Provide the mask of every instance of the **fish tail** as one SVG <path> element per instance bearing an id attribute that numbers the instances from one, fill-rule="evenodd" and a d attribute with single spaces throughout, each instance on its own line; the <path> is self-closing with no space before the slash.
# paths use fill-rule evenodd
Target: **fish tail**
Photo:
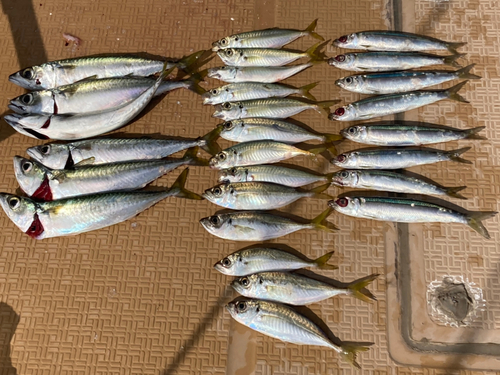
<path id="1" fill-rule="evenodd" d="M 450 52 L 454 54 L 458 54 L 457 49 L 467 44 L 466 42 L 450 42 L 448 43 L 447 44 L 447 48 Z"/>
<path id="2" fill-rule="evenodd" d="M 352 296 L 366 302 L 376 301 L 376 297 L 368 290 L 367 291 L 366 286 L 376 279 L 380 274 L 373 274 L 354 281 L 350 283 L 347 287 L 350 292 Z"/>
<path id="3" fill-rule="evenodd" d="M 316 101 L 316 99 L 309 91 L 316 87 L 320 82 L 316 82 L 300 87 L 298 90 L 299 95 L 310 100 Z"/>
<path id="4" fill-rule="evenodd" d="M 204 79 L 208 73 L 207 69 L 204 70 L 200 72 L 194 73 L 188 79 L 188 89 L 196 93 L 197 94 L 202 95 L 207 91 L 199 85 L 199 82 L 204 80 Z"/>
<path id="5" fill-rule="evenodd" d="M 207 166 L 209 165 L 209 161 L 205 159 L 201 158 L 198 157 L 198 155 L 199 147 L 197 146 L 187 150 L 183 157 L 183 159 L 187 161 L 189 165 L 200 166 Z"/>
<path id="6" fill-rule="evenodd" d="M 466 152 L 472 148 L 470 147 L 465 147 L 463 148 L 446 152 L 444 153 L 448 156 L 449 160 L 450 160 L 466 164 L 472 164 L 472 162 L 468 160 L 464 159 L 459 156 L 460 155 Z"/>
<path id="7" fill-rule="evenodd" d="M 189 68 L 196 63 L 200 58 L 203 55 L 208 51 L 206 50 L 200 50 L 179 60 L 176 64 L 178 68 L 186 73 L 190 74 L 194 71 L 193 70 Z"/>
<path id="8" fill-rule="evenodd" d="M 447 95 L 449 99 L 461 102 L 468 103 L 470 102 L 465 99 L 465 98 L 458 94 L 458 91 L 469 81 L 464 81 L 446 90 Z"/>
<path id="9" fill-rule="evenodd" d="M 321 185 L 310 190 L 308 190 L 312 193 L 312 197 L 318 198 L 321 199 L 333 199 L 333 197 L 327 194 L 323 193 L 324 191 L 328 189 L 331 185 L 330 183 L 326 183 L 326 184 Z"/>
<path id="10" fill-rule="evenodd" d="M 338 269 L 338 266 L 327 264 L 327 263 L 330 259 L 334 253 L 334 251 L 330 251 L 332 252 L 327 253 L 320 257 L 314 260 L 314 262 L 318 268 L 328 270 L 333 270 Z"/>
<path id="11" fill-rule="evenodd" d="M 370 350 L 368 345 L 373 345 L 373 343 L 371 343 L 364 346 L 359 345 L 342 344 L 342 357 L 353 366 L 361 370 L 361 366 L 356 362 L 357 354 L 358 352 L 362 352 Z"/>
<path id="12" fill-rule="evenodd" d="M 443 57 L 443 62 L 448 65 L 455 66 L 453 67 L 461 68 L 461 65 L 456 62 L 457 59 L 461 57 L 463 57 L 467 54 L 454 54 L 452 55 Z"/>
<path id="13" fill-rule="evenodd" d="M 338 134 L 332 134 L 327 133 L 323 134 L 325 141 L 326 142 L 331 142 L 340 141 L 344 139 L 344 138 L 342 135 Z"/>
<path id="14" fill-rule="evenodd" d="M 187 167 L 179 176 L 171 187 L 168 191 L 173 196 L 196 200 L 202 200 L 203 198 L 199 195 L 186 189 L 185 186 L 186 181 L 189 171 Z"/>
<path id="15" fill-rule="evenodd" d="M 487 239 L 491 238 L 487 230 L 483 225 L 482 221 L 491 217 L 495 216 L 498 212 L 490 211 L 479 211 L 475 212 L 469 212 L 467 215 L 467 222 L 470 227 Z"/>
<path id="16" fill-rule="evenodd" d="M 313 157 L 315 157 L 319 154 L 325 151 L 328 151 L 335 155 L 337 155 L 337 151 L 334 145 L 330 144 L 326 144 L 326 145 L 308 150 L 309 153 L 312 154 Z"/>
<path id="17" fill-rule="evenodd" d="M 467 198 L 460 194 L 458 192 L 463 190 L 467 188 L 467 186 L 460 186 L 458 187 L 446 187 L 446 195 L 447 195 L 454 198 L 461 199 L 467 199 Z"/>
<path id="18" fill-rule="evenodd" d="M 310 223 L 315 229 L 330 232 L 332 232 L 336 230 L 340 230 L 336 226 L 326 220 L 327 217 L 334 211 L 332 208 L 328 208 L 317 216 L 317 217 L 311 220 Z"/>
<path id="19" fill-rule="evenodd" d="M 326 114 L 326 116 L 330 115 L 330 107 L 340 102 L 340 100 L 331 100 L 329 101 L 325 101 L 317 102 L 315 105 L 315 110 L 320 113 L 322 114 Z"/>
<path id="20" fill-rule="evenodd" d="M 480 79 L 483 78 L 479 76 L 474 74 L 471 74 L 470 71 L 476 64 L 471 64 L 457 71 L 458 77 L 462 79 Z"/>
<path id="21" fill-rule="evenodd" d="M 214 155 L 220 152 L 221 148 L 217 142 L 217 138 L 218 139 L 223 128 L 220 125 L 213 130 L 202 137 L 200 139 L 201 143 L 200 147 L 208 153 L 212 155 Z"/>
<path id="22" fill-rule="evenodd" d="M 305 53 L 311 58 L 310 62 L 320 62 L 325 61 L 326 56 L 321 50 L 328 42 L 319 42 L 309 48 Z"/>
<path id="23" fill-rule="evenodd" d="M 479 126 L 481 127 L 477 127 L 470 129 L 464 131 L 467 133 L 466 139 L 473 139 L 482 140 L 486 140 L 487 138 L 476 134 L 486 128 L 484 127 L 486 126 Z"/>
<path id="24" fill-rule="evenodd" d="M 326 40 L 324 38 L 315 32 L 315 29 L 317 25 L 318 19 L 316 19 L 303 31 L 305 32 L 312 37 L 320 40 L 322 41 Z"/>

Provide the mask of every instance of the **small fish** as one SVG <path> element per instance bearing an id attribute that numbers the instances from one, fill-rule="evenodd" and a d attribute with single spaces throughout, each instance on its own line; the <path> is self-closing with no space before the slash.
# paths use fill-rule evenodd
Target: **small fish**
<path id="1" fill-rule="evenodd" d="M 313 260 L 303 257 L 299 257 L 289 252 L 274 248 L 249 248 L 236 251 L 221 260 L 214 265 L 214 268 L 225 275 L 238 276 L 244 276 L 259 272 L 279 270 L 295 270 L 309 267 L 330 270 L 336 269 L 339 267 L 327 264 L 334 252 L 329 252 L 318 258 Z"/>
<path id="2" fill-rule="evenodd" d="M 295 115 L 309 109 L 312 109 L 329 117 L 330 113 L 329 108 L 335 104 L 339 103 L 340 100 L 323 101 L 310 103 L 302 100 L 289 98 L 270 98 L 266 99 L 258 99 L 236 102 L 227 102 L 215 106 L 216 110 L 212 116 L 213 117 L 222 119 L 226 121 L 236 119 L 255 117 L 274 118 L 287 118 Z"/>
<path id="3" fill-rule="evenodd" d="M 299 187 L 319 182 L 329 182 L 331 183 L 334 173 L 324 174 L 318 174 L 314 172 L 307 172 L 303 170 L 277 165 L 254 165 L 256 166 L 236 167 L 219 171 L 219 182 L 230 182 L 234 183 L 239 182 L 252 182 L 254 181 L 269 182 L 294 187 Z"/>
<path id="4" fill-rule="evenodd" d="M 342 170 L 335 173 L 332 179 L 333 184 L 338 186 L 365 189 L 370 189 L 380 191 L 386 191 L 402 193 L 432 195 L 446 195 L 454 198 L 463 199 L 468 199 L 457 192 L 466 188 L 466 186 L 454 187 L 446 187 L 415 177 L 411 177 L 398 172 L 375 170 Z"/>
<path id="5" fill-rule="evenodd" d="M 52 143 L 36 146 L 27 149 L 27 153 L 30 157 L 51 169 L 67 169 L 75 166 L 104 164 L 136 160 L 143 160 L 160 159 L 193 147 L 199 147 L 213 155 L 221 151 L 216 141 L 220 133 L 220 129 L 216 128 L 204 136 L 194 139 L 182 139 L 177 138 L 169 139 L 134 138 L 104 138 L 83 140 L 64 144 Z"/>
<path id="6" fill-rule="evenodd" d="M 324 38 L 314 31 L 317 25 L 317 18 L 304 30 L 273 28 L 258 30 L 236 34 L 223 38 L 213 43 L 212 51 L 219 51 L 220 49 L 233 48 L 280 48 L 303 36 L 309 35 L 314 38 L 324 41 Z"/>
<path id="7" fill-rule="evenodd" d="M 282 121 L 277 119 L 257 118 L 242 119 L 227 121 L 218 126 L 222 127 L 221 137 L 228 140 L 236 142 L 244 142 L 258 140 L 273 140 L 281 142 L 293 144 L 312 140 L 319 141 L 323 143 L 338 141 L 344 138 L 337 134 L 330 134 L 314 132 L 289 122 Z"/>
<path id="8" fill-rule="evenodd" d="M 292 305 L 306 305 L 318 302 L 339 295 L 349 295 L 366 302 L 376 301 L 375 296 L 371 292 L 366 289 L 366 286 L 376 279 L 379 275 L 375 274 L 356 280 L 343 286 L 336 286 L 299 274 L 286 272 L 272 271 L 270 272 L 263 272 L 237 278 L 231 283 L 232 288 L 237 292 L 245 297 L 277 302 Z"/>
<path id="9" fill-rule="evenodd" d="M 44 63 L 44 64 L 23 69 L 9 76 L 9 81 L 29 90 L 39 90 L 56 88 L 60 86 L 71 84 L 89 77 L 99 78 L 120 77 L 131 75 L 145 77 L 159 73 L 161 73 L 165 64 L 167 70 L 177 67 L 182 70 L 187 70 L 189 73 L 189 66 L 193 65 L 207 51 L 198 51 L 182 59 L 175 62 L 168 62 L 144 58 L 131 54 L 126 55 L 106 56 L 93 56 L 81 57 Z"/>
<path id="10" fill-rule="evenodd" d="M 362 218 L 367 218 L 382 221 L 413 223 L 428 223 L 432 222 L 455 223 L 461 223 L 469 226 L 485 238 L 490 240 L 490 235 L 482 223 L 483 220 L 495 216 L 498 212 L 469 211 L 459 212 L 441 205 L 409 198 L 398 198 L 358 196 L 354 197 L 345 196 L 329 202 L 329 206 L 337 211 L 347 215 Z"/>
<path id="11" fill-rule="evenodd" d="M 352 53 L 339 55 L 328 60 L 328 64 L 344 70 L 365 72 L 370 71 L 376 72 L 413 69 L 434 65 L 450 65 L 458 68 L 462 67 L 455 61 L 459 58 L 465 56 L 464 54 L 458 54 L 447 56 L 442 56 L 413 52 L 366 52 L 362 53 Z"/>
<path id="12" fill-rule="evenodd" d="M 353 33 L 349 35 L 344 35 L 333 41 L 333 45 L 337 47 L 375 51 L 425 51 L 429 50 L 448 51 L 457 55 L 457 49 L 467 44 L 464 42 L 446 42 L 433 37 L 398 31 L 392 31 L 385 30 L 381 31 L 368 31 Z"/>
<path id="13" fill-rule="evenodd" d="M 399 169 L 445 161 L 453 161 L 468 164 L 473 163 L 458 156 L 470 150 L 470 146 L 458 150 L 446 151 L 429 148 L 395 148 L 373 149 L 360 149 L 341 154 L 331 161 L 335 165 L 342 168 L 363 169 Z"/>
<path id="14" fill-rule="evenodd" d="M 210 78 L 215 78 L 228 83 L 249 82 L 274 83 L 281 81 L 303 71 L 313 65 L 312 61 L 309 63 L 289 66 L 267 67 L 241 67 L 225 66 L 213 68 L 209 68 L 207 76 Z"/>
<path id="15" fill-rule="evenodd" d="M 486 127 L 484 126 L 463 130 L 445 126 L 414 122 L 410 123 L 400 122 L 373 123 L 354 125 L 341 130 L 342 136 L 352 141 L 365 144 L 384 146 L 415 146 L 432 144 L 462 139 L 487 139 L 477 134 Z"/>
<path id="16" fill-rule="evenodd" d="M 302 198 L 333 199 L 327 194 L 322 193 L 330 187 L 330 183 L 325 184 L 309 190 L 299 188 L 295 188 L 277 184 L 265 182 L 239 182 L 237 183 L 225 183 L 206 190 L 202 195 L 205 199 L 211 202 L 222 207 L 239 210 L 270 210 L 280 208 L 292 203 Z"/>
<path id="17" fill-rule="evenodd" d="M 316 99 L 309 91 L 311 90 L 319 84 L 319 82 L 312 83 L 299 88 L 282 84 L 275 84 L 255 82 L 243 82 L 230 84 L 209 90 L 204 94 L 202 96 L 204 105 L 209 104 L 213 105 L 226 102 L 247 100 L 277 97 L 286 97 L 290 95 L 298 95 L 311 100 L 316 101 Z"/>
<path id="18" fill-rule="evenodd" d="M 454 100 L 459 102 L 470 103 L 457 92 L 469 81 L 464 81 L 448 89 L 438 90 L 416 91 L 405 93 L 389 94 L 366 98 L 339 108 L 329 115 L 329 120 L 346 121 L 352 121 L 369 119 L 404 112 L 414 109 L 446 99 Z"/>
<path id="19" fill-rule="evenodd" d="M 340 79 L 335 82 L 337 86 L 352 92 L 367 94 L 388 94 L 418 90 L 453 80 L 458 79 L 478 79 L 482 78 L 469 72 L 476 64 L 472 64 L 457 71 L 446 71 L 442 70 L 430 71 L 408 71 L 396 72 L 374 73 L 362 75 L 357 75 L 345 77 Z"/>
<path id="20" fill-rule="evenodd" d="M 342 356 L 342 358 L 358 369 L 361 368 L 356 360 L 358 352 L 367 351 L 372 343 L 368 343 L 364 346 L 345 343 L 335 343 L 314 323 L 304 316 L 298 313 L 290 307 L 278 303 L 258 300 L 249 300 L 239 298 L 229 303 L 226 308 L 234 319 L 238 322 L 256 331 L 285 342 L 301 345 L 312 345 L 328 347 L 334 350 Z"/>
<path id="21" fill-rule="evenodd" d="M 318 154 L 327 150 L 335 153 L 335 148 L 320 147 L 307 151 L 285 143 L 273 141 L 265 140 L 263 141 L 255 141 L 240 143 L 230 147 L 220 152 L 211 158 L 209 164 L 212 169 L 219 169 L 230 168 L 236 166 L 256 165 L 268 163 L 276 163 L 300 155 L 314 157 Z"/>
<path id="22" fill-rule="evenodd" d="M 5 193 L 0 193 L 0 204 L 9 218 L 26 234 L 35 239 L 39 239 L 78 234 L 110 226 L 129 219 L 164 199 L 173 196 L 191 199 L 203 199 L 199 196 L 185 189 L 184 187 L 188 172 L 187 168 L 169 189 L 162 191 L 148 191 L 112 192 L 89 195 L 46 202 L 37 202 L 27 198 Z"/>
<path id="23" fill-rule="evenodd" d="M 307 229 L 315 229 L 330 232 L 339 229 L 325 219 L 332 213 L 332 209 L 329 208 L 315 218 L 304 223 L 300 223 L 290 218 L 265 212 L 257 211 L 253 212 L 245 211 L 218 214 L 200 219 L 201 225 L 210 233 L 220 238 L 236 241 L 263 241 L 281 237 L 300 230 Z"/>
<path id="24" fill-rule="evenodd" d="M 320 50 L 324 47 L 325 43 L 317 43 L 304 52 L 298 52 L 290 50 L 278 49 L 256 48 L 231 48 L 220 50 L 216 53 L 226 65 L 241 67 L 259 67 L 282 66 L 290 63 L 302 58 L 309 58 L 311 62 L 324 60 L 324 54 Z"/>

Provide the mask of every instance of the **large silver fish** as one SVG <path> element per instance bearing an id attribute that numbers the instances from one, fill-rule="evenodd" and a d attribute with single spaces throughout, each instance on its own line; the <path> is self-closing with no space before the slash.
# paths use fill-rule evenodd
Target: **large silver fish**
<path id="1" fill-rule="evenodd" d="M 366 98 L 339 108 L 338 108 L 328 116 L 330 120 L 345 121 L 349 121 L 364 120 L 404 112 L 414 109 L 446 99 L 454 100 L 459 102 L 470 103 L 457 92 L 469 81 L 464 81 L 448 89 L 438 90 L 414 91 L 406 93 L 389 94 Z"/>
<path id="2" fill-rule="evenodd" d="M 272 83 L 280 81 L 290 77 L 314 65 L 311 61 L 310 63 L 289 66 L 267 67 L 241 67 L 225 66 L 213 68 L 208 68 L 208 78 L 215 78 L 228 83 L 249 82 L 253 82 Z"/>
<path id="3" fill-rule="evenodd" d="M 283 303 L 291 305 L 306 305 L 318 302 L 339 295 L 349 295 L 366 302 L 370 302 L 376 299 L 374 295 L 364 288 L 379 276 L 378 274 L 373 274 L 346 284 L 337 286 L 302 275 L 288 272 L 270 271 L 272 272 L 262 272 L 240 277 L 232 281 L 231 285 L 237 292 L 246 297 L 259 299 Z"/>
<path id="4" fill-rule="evenodd" d="M 322 37 L 314 31 L 317 25 L 317 18 L 304 30 L 273 28 L 240 33 L 228 36 L 217 41 L 212 44 L 212 51 L 219 51 L 220 49 L 231 48 L 280 48 L 303 36 L 309 35 L 314 38 L 324 41 L 324 38 Z"/>
<path id="5" fill-rule="evenodd" d="M 184 185 L 188 173 L 186 168 L 169 190 L 161 191 L 149 191 L 111 192 L 77 197 L 46 202 L 37 202 L 27 198 L 5 193 L 0 193 L 0 204 L 9 218 L 24 232 L 33 238 L 40 239 L 77 234 L 110 226 L 129 219 L 162 200 L 168 197 L 174 196 L 192 199 L 202 199 L 201 197 L 185 189 Z"/>
<path id="6" fill-rule="evenodd" d="M 289 252 L 274 248 L 259 248 L 250 248 L 239 250 L 227 256 L 215 264 L 214 268 L 223 274 L 235 276 L 244 276 L 259 272 L 279 270 L 295 270 L 309 267 L 330 270 L 339 268 L 327 263 L 333 254 L 333 251 L 325 254 L 314 260 L 308 259 L 302 256 L 300 257 Z"/>
<path id="7" fill-rule="evenodd" d="M 497 212 L 469 211 L 462 209 L 463 213 L 438 204 L 423 201 L 409 198 L 397 198 L 362 196 L 344 196 L 335 200 L 329 202 L 329 206 L 337 211 L 350 216 L 372 219 L 382 221 L 413 223 L 428 223 L 432 222 L 453 223 L 461 223 L 469 226 L 488 240 L 490 235 L 482 223 L 482 221 L 497 214 Z"/>
<path id="8" fill-rule="evenodd" d="M 210 233 L 218 237 L 234 241 L 263 241 L 281 237 L 300 230 L 307 229 L 314 229 L 330 232 L 338 229 L 332 224 L 325 220 L 332 213 L 332 209 L 327 209 L 315 218 L 304 223 L 297 222 L 296 220 L 284 216 L 258 211 L 252 212 L 246 211 L 217 214 L 209 217 L 202 218 L 200 222 L 205 229 Z"/>
<path id="9" fill-rule="evenodd" d="M 221 151 L 216 141 L 221 130 L 217 128 L 204 136 L 194 139 L 184 139 L 180 138 L 164 139 L 138 138 L 105 138 L 84 140 L 64 144 L 52 143 L 36 146 L 26 149 L 30 157 L 51 169 L 63 169 L 72 167 L 76 165 L 103 164 L 136 160 L 160 159 L 186 149 L 198 146 L 213 155 Z"/>
<path id="10" fill-rule="evenodd" d="M 226 307 L 233 318 L 240 323 L 252 329 L 271 337 L 276 338 L 282 341 L 300 345 L 313 345 L 331 348 L 341 355 L 344 359 L 356 368 L 361 368 L 356 359 L 358 352 L 369 350 L 368 346 L 372 345 L 372 343 L 368 343 L 363 346 L 350 344 L 341 342 L 335 343 L 314 323 L 288 306 L 273 302 L 257 300 L 249 300 L 241 298 L 237 299 L 229 303 Z"/>
<path id="11" fill-rule="evenodd" d="M 447 51 L 457 55 L 457 49 L 468 43 L 464 42 L 446 42 L 432 37 L 405 32 L 399 31 L 382 30 L 382 31 L 374 30 L 376 31 L 366 31 L 354 33 L 348 35 L 344 35 L 334 40 L 333 45 L 337 47 L 354 49 L 358 49 L 374 51 L 426 51 L 430 50 Z"/>

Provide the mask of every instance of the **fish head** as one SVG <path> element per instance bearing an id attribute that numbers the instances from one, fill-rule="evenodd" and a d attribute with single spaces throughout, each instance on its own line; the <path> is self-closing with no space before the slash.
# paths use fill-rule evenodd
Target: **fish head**
<path id="1" fill-rule="evenodd" d="M 360 206 L 360 198 L 356 197 L 349 197 L 345 196 L 343 197 L 339 197 L 334 200 L 328 202 L 329 206 L 341 213 L 349 215 L 354 215 L 359 210 Z"/>
<path id="2" fill-rule="evenodd" d="M 209 160 L 209 164 L 210 168 L 215 169 L 222 169 L 231 167 L 235 165 L 237 161 L 238 157 L 238 152 L 231 148 L 222 151 L 215 155 Z"/>
<path id="3" fill-rule="evenodd" d="M 336 47 L 343 48 L 352 48 L 356 46 L 357 46 L 358 38 L 357 34 L 353 33 L 348 35 L 344 35 L 334 40 L 332 44 Z"/>
<path id="4" fill-rule="evenodd" d="M 341 130 L 341 135 L 345 138 L 356 142 L 360 142 L 364 140 L 366 137 L 366 126 L 362 125 L 354 125 Z"/>
<path id="5" fill-rule="evenodd" d="M 248 133 L 248 127 L 245 126 L 245 121 L 241 119 L 236 119 L 234 120 L 227 121 L 221 124 L 222 129 L 221 133 L 221 137 L 231 140 L 235 141 Z"/>
<path id="6" fill-rule="evenodd" d="M 241 118 L 244 111 L 244 107 L 243 103 L 239 102 L 225 102 L 221 104 L 216 106 L 215 107 L 215 111 L 212 117 L 219 118 L 224 120 L 228 120 L 237 119 Z"/>
<path id="7" fill-rule="evenodd" d="M 339 79 L 335 81 L 335 84 L 340 87 L 347 90 L 352 91 L 357 91 L 358 88 L 363 82 L 362 76 L 348 76 Z"/>
<path id="8" fill-rule="evenodd" d="M 216 214 L 209 217 L 202 218 L 200 221 L 201 225 L 210 233 L 214 235 L 219 237 L 223 237 L 226 231 L 231 232 L 233 228 L 232 225 L 231 215 L 229 214 L 219 213 L 221 214 Z"/>
<path id="9" fill-rule="evenodd" d="M 239 252 L 234 253 L 229 255 L 216 263 L 215 262 L 214 268 L 220 272 L 227 275 L 234 275 L 238 274 L 239 267 L 241 266 L 243 261 Z"/>
<path id="10" fill-rule="evenodd" d="M 240 45 L 240 41 L 238 36 L 233 35 L 231 36 L 225 37 L 217 41 L 212 43 L 212 51 L 217 52 L 217 51 L 233 47 L 239 47 Z"/>
<path id="11" fill-rule="evenodd" d="M 357 161 L 357 156 L 358 156 L 357 152 L 352 152 L 344 153 L 340 154 L 333 159 L 331 160 L 332 164 L 333 164 L 339 167 L 344 168 L 354 166 L 355 168 Z"/>
<path id="12" fill-rule="evenodd" d="M 354 62 L 355 60 L 355 55 L 353 54 L 341 54 L 327 60 L 329 65 L 334 66 L 341 69 L 350 70 L 350 68 Z"/>
<path id="13" fill-rule="evenodd" d="M 249 300 L 245 298 L 239 297 L 238 298 L 227 304 L 226 308 L 233 318 L 237 321 L 243 324 L 247 325 L 260 314 L 260 305 L 261 301 L 257 300 Z"/>
<path id="14" fill-rule="evenodd" d="M 25 135 L 29 137 L 40 139 L 48 139 L 49 137 L 44 134 L 44 128 L 48 127 L 44 124 L 50 124 L 50 117 L 39 115 L 21 115 L 17 113 L 5 115 L 4 120 L 18 132 Z"/>
<path id="15" fill-rule="evenodd" d="M 335 185 L 340 186 L 354 187 L 357 186 L 359 179 L 359 172 L 356 170 L 342 170 L 335 173 L 332 179 L 332 181 Z"/>
<path id="16" fill-rule="evenodd" d="M 15 176 L 19 184 L 21 189 L 29 196 L 33 196 L 41 186 L 47 176 L 47 169 L 37 162 L 31 161 L 25 158 L 18 156 L 14 156 L 14 170 Z"/>
<path id="17" fill-rule="evenodd" d="M 28 232 L 35 220 L 36 211 L 36 207 L 35 203 L 31 200 L 27 198 L 14 195 L 6 193 L 0 193 L 0 204 L 7 215 L 23 232 Z"/>
<path id="18" fill-rule="evenodd" d="M 53 169 L 64 169 L 70 156 L 70 150 L 69 145 L 65 144 L 45 144 L 42 145 L 31 147 L 26 150 L 27 154 L 32 158 L 42 164 L 48 168 Z"/>
<path id="19" fill-rule="evenodd" d="M 231 101 L 233 98 L 233 94 L 231 90 L 230 90 L 227 85 L 221 87 L 212 89 L 208 91 L 201 95 L 204 105 L 210 104 L 210 105 Z"/>
<path id="20" fill-rule="evenodd" d="M 248 172 L 249 174 L 248 168 L 244 167 L 234 167 L 226 169 L 220 171 L 219 174 L 219 181 L 222 182 L 233 182 L 231 183 L 240 182 L 247 182 Z"/>
<path id="21" fill-rule="evenodd" d="M 227 66 L 221 66 L 223 67 L 209 68 L 208 71 L 207 75 L 209 78 L 213 78 L 221 80 L 227 82 L 233 82 L 236 77 L 237 71 L 238 71 L 237 67 Z"/>
<path id="22" fill-rule="evenodd" d="M 231 285 L 235 291 L 244 296 L 249 297 L 259 298 L 260 289 L 265 288 L 263 279 L 261 275 L 257 274 L 253 274 L 246 276 L 238 277 L 232 281 Z"/>
<path id="23" fill-rule="evenodd" d="M 53 104 L 52 95 L 45 91 L 41 92 L 32 92 L 24 94 L 13 99 L 10 102 L 9 108 L 15 112 L 21 114 L 35 113 L 35 114 L 44 112 L 45 108 L 51 104 L 52 104 L 52 109 L 54 108 Z"/>
<path id="24" fill-rule="evenodd" d="M 217 54 L 226 65 L 235 66 L 241 66 L 241 61 L 243 61 L 247 59 L 245 55 L 244 49 L 228 48 L 227 49 L 223 49 L 218 51 Z"/>
<path id="25" fill-rule="evenodd" d="M 356 113 L 354 108 L 351 103 L 347 105 L 342 107 L 337 108 L 337 109 L 333 112 L 329 114 L 329 119 L 331 120 L 344 121 L 351 121 L 355 119 L 356 117 Z"/>
<path id="26" fill-rule="evenodd" d="M 205 190 L 202 196 L 209 201 L 220 206 L 226 207 L 230 208 L 230 205 L 234 202 L 236 198 L 236 194 L 234 189 L 231 184 L 227 183 L 223 183 L 209 189 Z"/>
<path id="27" fill-rule="evenodd" d="M 9 81 L 17 85 L 30 90 L 40 90 L 44 89 L 48 87 L 48 78 L 50 78 L 52 70 L 49 64 L 45 69 L 40 66 L 34 66 L 26 68 L 10 75 L 9 77 Z"/>

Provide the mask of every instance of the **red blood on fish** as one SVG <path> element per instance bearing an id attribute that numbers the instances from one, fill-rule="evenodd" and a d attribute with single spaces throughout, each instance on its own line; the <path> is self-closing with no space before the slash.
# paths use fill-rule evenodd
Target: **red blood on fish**
<path id="1" fill-rule="evenodd" d="M 46 176 L 43 181 L 42 183 L 37 190 L 33 193 L 31 197 L 34 198 L 46 201 L 51 201 L 53 200 L 53 196 L 51 190 L 48 177 Z"/>
<path id="2" fill-rule="evenodd" d="M 51 119 L 50 116 L 41 128 L 44 129 L 48 128 L 50 124 Z"/>
<path id="3" fill-rule="evenodd" d="M 42 224 L 37 214 L 34 214 L 34 219 L 31 225 L 27 231 L 26 232 L 29 236 L 37 240 L 44 231 L 43 225 Z"/>

